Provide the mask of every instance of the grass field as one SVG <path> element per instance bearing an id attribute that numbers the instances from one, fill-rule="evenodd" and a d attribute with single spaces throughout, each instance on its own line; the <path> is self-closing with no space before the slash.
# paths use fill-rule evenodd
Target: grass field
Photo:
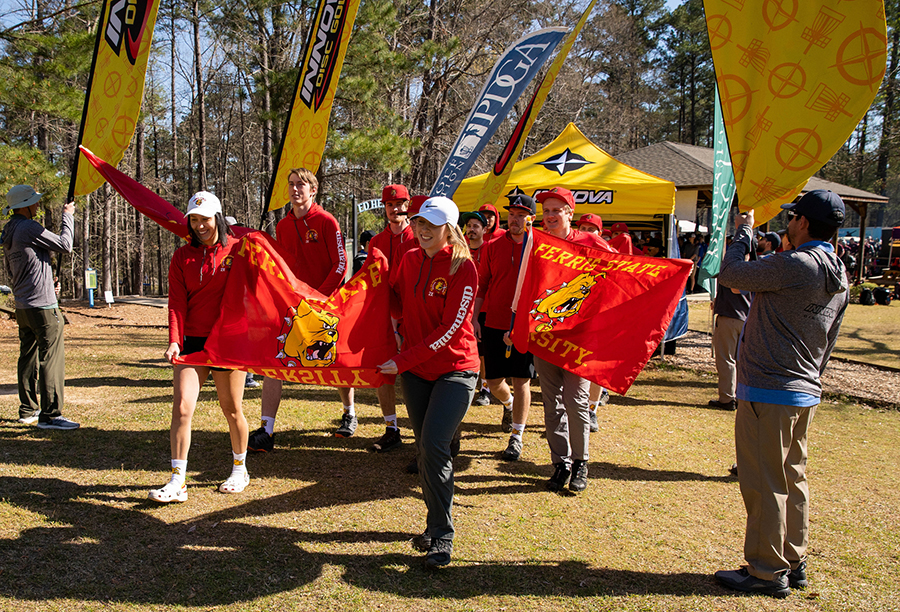
<path id="1" fill-rule="evenodd" d="M 231 466 L 227 431 L 210 387 L 205 387 L 195 420 L 188 475 L 190 499 L 183 505 L 159 506 L 146 501 L 147 491 L 167 480 L 171 369 L 162 361 L 166 330 L 122 327 L 75 327 L 67 329 L 67 415 L 84 424 L 77 432 L 49 432 L 15 424 L 15 330 L 0 328 L 0 441 L 0 610 L 595 610 L 900 610 L 900 413 L 844 404 L 821 404 L 810 441 L 811 522 L 810 589 L 780 601 L 736 595 L 716 585 L 711 572 L 740 565 L 745 515 L 736 479 L 727 474 L 733 459 L 733 414 L 699 408 L 714 394 L 715 377 L 656 364 L 646 370 L 626 398 L 615 396 L 601 415 L 601 432 L 592 435 L 589 487 L 580 495 L 556 495 L 543 489 L 551 473 L 537 388 L 522 462 L 509 464 L 497 460 L 507 438 L 499 430 L 499 406 L 472 408 L 465 422 L 462 451 L 456 462 L 456 539 L 453 564 L 442 571 L 427 572 L 408 540 L 424 527 L 424 509 L 416 478 L 402 471 L 412 455 L 412 442 L 383 456 L 369 453 L 366 448 L 383 430 L 373 391 L 358 391 L 357 405 L 362 422 L 356 436 L 345 441 L 330 436 L 340 409 L 335 390 L 286 385 L 274 454 L 248 458 L 252 482 L 242 496 L 228 496 L 215 492 Z M 245 410 L 252 425 L 259 416 L 259 390 L 247 392 Z M 410 432 L 401 406 L 401 427 Z"/>
<path id="2" fill-rule="evenodd" d="M 842 323 L 841 330 L 833 355 L 837 357 L 896 368 L 900 367 L 900 300 L 892 302 L 890 306 L 865 306 L 858 304 L 849 304 Z M 691 301 L 690 306 L 690 329 L 707 333 L 711 331 L 711 319 L 708 301 Z"/>

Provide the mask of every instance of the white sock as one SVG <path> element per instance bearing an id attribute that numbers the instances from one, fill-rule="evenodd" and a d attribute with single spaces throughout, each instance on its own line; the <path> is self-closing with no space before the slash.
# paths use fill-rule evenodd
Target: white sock
<path id="1" fill-rule="evenodd" d="M 186 478 L 186 472 L 187 460 L 181 460 L 171 459 L 171 481 L 177 482 L 179 486 L 184 485 Z"/>
<path id="2" fill-rule="evenodd" d="M 489 392 L 489 389 L 486 383 L 486 381 L 482 380 L 479 392 Z"/>
<path id="3" fill-rule="evenodd" d="M 387 427 L 394 429 L 399 429 L 397 425 L 397 418 L 396 414 L 389 415 L 385 416 L 384 415 L 384 419 Z"/>
<path id="4" fill-rule="evenodd" d="M 505 410 L 510 410 L 510 412 L 513 408 L 513 396 L 511 393 L 507 402 L 502 402 Z"/>
<path id="5" fill-rule="evenodd" d="M 511 437 L 518 439 L 520 442 L 522 439 L 522 435 L 524 432 L 525 424 L 521 424 L 513 423 L 512 426 L 512 432 Z"/>
<path id="6" fill-rule="evenodd" d="M 261 416 L 261 424 L 265 429 L 266 433 L 271 436 L 274 432 L 275 417 Z"/>
<path id="7" fill-rule="evenodd" d="M 233 464 L 232 473 L 247 473 L 246 465 L 245 461 L 247 453 L 246 452 L 239 454 L 233 452 Z"/>
<path id="8" fill-rule="evenodd" d="M 589 407 L 589 411 L 592 412 L 596 412 L 596 410 L 599 404 L 599 400 L 598 402 L 590 402 Z"/>
<path id="9" fill-rule="evenodd" d="M 343 406 L 343 411 L 345 414 L 349 414 L 351 416 L 356 416 L 355 413 L 355 409 L 353 404 L 352 404 L 348 406 Z"/>

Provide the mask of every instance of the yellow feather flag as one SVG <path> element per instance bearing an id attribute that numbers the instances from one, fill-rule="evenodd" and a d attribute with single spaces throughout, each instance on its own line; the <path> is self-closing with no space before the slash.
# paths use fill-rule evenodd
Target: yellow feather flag
<path id="1" fill-rule="evenodd" d="M 517 124 L 509 140 L 486 178 L 473 210 L 477 210 L 484 204 L 494 204 L 500 197 L 507 184 L 511 173 L 521 153 L 528 135 L 542 107 L 548 96 L 558 74 L 570 51 L 594 7 L 596 0 L 592 0 L 567 38 L 541 82 Z"/>
<path id="2" fill-rule="evenodd" d="M 298 79 L 290 117 L 285 129 L 268 196 L 268 210 L 276 210 L 286 205 L 289 200 L 288 179 L 291 168 L 305 168 L 314 173 L 318 170 L 325 146 L 329 121 L 336 90 L 360 0 L 320 0 L 306 45 Z"/>
<path id="3" fill-rule="evenodd" d="M 78 142 L 115 166 L 121 161 L 134 133 L 141 106 L 147 65 L 160 0 L 107 0 L 104 4 L 99 22 L 93 62 L 89 79 Z M 68 195 L 69 202 L 76 195 L 89 195 L 105 181 L 78 149 Z"/>
<path id="4" fill-rule="evenodd" d="M 780 212 L 780 205 L 793 199 L 804 187 L 808 179 L 825 164 L 846 141 L 872 103 L 885 73 L 887 42 L 883 0 L 704 0 L 708 32 L 741 210 L 754 209 L 757 223 L 764 223 Z"/>

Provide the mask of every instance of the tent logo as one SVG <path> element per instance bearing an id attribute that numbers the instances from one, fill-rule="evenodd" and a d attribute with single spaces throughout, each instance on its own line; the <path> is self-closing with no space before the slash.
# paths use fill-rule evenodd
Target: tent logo
<path id="1" fill-rule="evenodd" d="M 601 190 L 571 189 L 576 204 L 613 204 L 614 190 Z M 534 199 L 541 193 L 549 191 L 548 189 L 536 189 L 533 195 Z"/>
<path id="2" fill-rule="evenodd" d="M 577 154 L 572 152 L 568 147 L 562 154 L 555 155 L 537 164 L 544 167 L 550 171 L 555 171 L 561 176 L 568 172 L 577 170 L 586 165 L 594 163 Z"/>

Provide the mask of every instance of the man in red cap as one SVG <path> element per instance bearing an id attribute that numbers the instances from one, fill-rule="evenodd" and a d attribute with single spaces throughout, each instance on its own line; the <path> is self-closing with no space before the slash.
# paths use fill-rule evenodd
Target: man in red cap
<path id="1" fill-rule="evenodd" d="M 535 357 L 535 368 L 539 376 L 545 419 L 545 431 L 555 472 L 547 484 L 550 491 L 559 491 L 568 485 L 571 491 L 582 491 L 587 485 L 587 469 L 590 426 L 589 395 L 590 381 L 539 358 Z M 538 194 L 537 200 L 542 203 L 544 231 L 564 240 L 601 249 L 608 252 L 615 252 L 608 243 L 597 235 L 572 228 L 571 224 L 575 208 L 575 201 L 571 191 L 560 186 Z"/>
<path id="2" fill-rule="evenodd" d="M 487 222 L 487 226 L 484 233 L 484 239 L 485 243 L 490 243 L 502 237 L 507 232 L 500 227 L 500 218 L 496 207 L 492 204 L 484 204 L 479 209 Z"/>
<path id="3" fill-rule="evenodd" d="M 381 200 L 384 205 L 385 216 L 387 221 L 385 228 L 370 240 L 369 252 L 376 248 L 382 252 L 388 261 L 389 270 L 394 270 L 405 252 L 416 243 L 412 227 L 408 220 L 408 211 L 410 203 L 410 196 L 407 188 L 399 183 L 383 187 Z M 397 422 L 396 407 L 396 394 L 394 385 L 384 385 L 375 389 L 386 426 L 385 433 L 371 447 L 376 452 L 385 452 L 398 446 L 403 442 Z"/>
<path id="4" fill-rule="evenodd" d="M 603 230 L 602 220 L 600 216 L 591 213 L 587 213 L 581 216 L 577 224 L 579 230 L 585 232 L 600 235 Z"/>
<path id="5" fill-rule="evenodd" d="M 629 232 L 628 227 L 625 223 L 617 222 L 611 226 L 612 237 L 609 244 L 618 252 L 624 254 L 631 255 L 635 255 L 632 239 Z"/>
<path id="6" fill-rule="evenodd" d="M 523 243 L 527 232 L 534 220 L 535 208 L 533 199 L 523 193 L 508 196 L 508 230 L 498 239 L 485 246 L 479 271 L 478 292 L 474 303 L 473 322 L 476 336 L 481 342 L 484 354 L 485 376 L 492 395 L 503 404 L 502 432 L 512 433 L 508 445 L 501 455 L 504 460 L 515 461 L 519 459 L 523 446 L 522 437 L 526 424 L 531 401 L 530 384 L 535 374 L 532 353 L 519 353 L 511 344 L 508 337 L 512 314 L 511 307 L 521 260 Z M 483 326 L 478 322 L 483 309 L 486 314 Z M 507 377 L 512 379 L 513 389 L 506 382 Z M 511 347 L 507 358 L 507 346 Z"/>

